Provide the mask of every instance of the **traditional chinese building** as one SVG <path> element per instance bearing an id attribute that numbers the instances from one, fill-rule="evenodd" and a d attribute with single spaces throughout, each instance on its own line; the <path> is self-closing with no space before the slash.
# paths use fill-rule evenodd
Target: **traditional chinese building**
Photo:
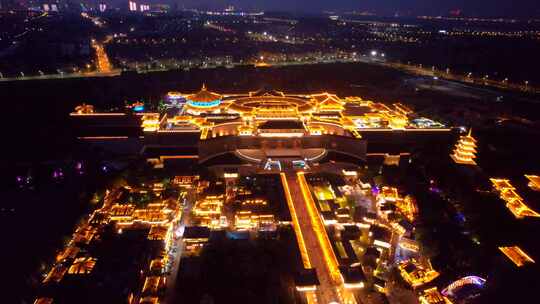
<path id="1" fill-rule="evenodd" d="M 472 130 L 471 128 L 466 136 L 460 136 L 457 144 L 456 144 L 452 154 L 450 155 L 453 160 L 458 164 L 471 165 L 476 165 L 475 158 L 476 160 L 476 152 L 477 154 L 476 147 L 477 149 L 476 140 L 472 136 Z"/>
<path id="2" fill-rule="evenodd" d="M 327 156 L 354 163 L 365 161 L 367 157 L 385 155 L 408 155 L 426 142 L 449 143 L 453 130 L 426 118 L 416 118 L 414 112 L 399 103 L 390 106 L 356 97 L 342 98 L 332 93 L 302 94 L 289 94 L 279 91 L 265 89 L 241 94 L 227 94 L 212 92 L 204 84 L 201 89 L 194 93 L 169 92 L 165 98 L 166 102 L 159 112 L 148 112 L 141 106 L 126 108 L 124 113 L 97 113 L 90 105 L 81 105 L 71 114 L 78 137 L 81 141 L 123 153 L 140 153 L 161 167 L 167 159 L 192 158 L 203 164 L 218 155 L 242 153 L 248 162 L 263 162 L 266 155 L 280 154 L 297 157 L 303 160 L 314 161 Z M 458 161 L 473 162 L 475 150 L 474 139 L 469 135 L 461 138 L 454 156 Z M 262 154 L 253 155 L 253 150 L 266 151 Z"/>

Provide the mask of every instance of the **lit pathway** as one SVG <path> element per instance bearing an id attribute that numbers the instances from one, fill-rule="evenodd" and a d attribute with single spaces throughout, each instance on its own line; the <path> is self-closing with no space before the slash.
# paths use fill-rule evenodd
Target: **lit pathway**
<path id="1" fill-rule="evenodd" d="M 184 249 L 184 245 L 183 238 L 179 236 L 175 241 L 176 252 L 168 275 L 167 276 L 167 284 L 165 298 L 164 303 L 172 303 L 173 300 L 176 300 L 177 294 L 177 279 L 179 270 L 180 262 Z M 182 210 L 182 216 L 177 229 L 179 229 L 183 232 L 186 226 L 190 226 L 191 220 L 192 197 L 188 196 L 187 204 Z"/>
<path id="2" fill-rule="evenodd" d="M 112 66 L 109 59 L 104 47 L 104 43 L 102 43 L 98 42 L 94 39 L 92 39 L 92 46 L 95 50 L 96 54 L 96 63 L 97 71 L 103 73 L 110 73 L 112 70 Z M 110 37 L 109 40 L 104 42 L 110 41 Z"/>
<path id="3" fill-rule="evenodd" d="M 303 173 L 281 173 L 281 177 L 294 225 L 304 264 L 306 267 L 306 261 L 311 268 L 315 268 L 320 284 L 317 291 L 317 303 L 355 303 L 354 297 L 351 293 L 344 289 L 342 279 L 338 268 L 338 264 L 332 248 L 327 236 L 324 225 L 316 208 Z"/>
<path id="4" fill-rule="evenodd" d="M 50 74 L 38 75 L 19 77 L 6 77 L 0 78 L 0 82 L 22 81 L 25 80 L 37 80 L 60 79 L 82 78 L 95 77 L 113 77 L 121 75 L 121 69 L 113 69 L 108 72 L 100 72 L 96 71 L 90 72 L 66 73 L 60 74 Z"/>

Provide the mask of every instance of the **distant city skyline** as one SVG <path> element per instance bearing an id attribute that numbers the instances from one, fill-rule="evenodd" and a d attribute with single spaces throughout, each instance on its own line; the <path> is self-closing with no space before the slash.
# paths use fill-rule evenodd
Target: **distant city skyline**
<path id="1" fill-rule="evenodd" d="M 132 0 L 137 3 L 154 4 L 169 4 L 172 8 L 201 9 L 220 10 L 232 6 L 241 10 L 255 10 L 302 13 L 319 13 L 325 11 L 340 13 L 347 11 L 367 12 L 383 16 L 417 16 L 421 15 L 442 16 L 453 15 L 487 17 L 529 17 L 540 18 L 540 5 L 537 0 L 476 0 L 472 1 L 460 0 L 442 0 L 436 1 L 420 0 L 297 0 Z M 90 4 L 104 3 L 120 7 L 127 6 L 130 0 L 76 0 L 71 2 L 75 3 L 80 2 Z M 7 0 L 0 0 L 0 7 L 9 7 L 17 3 L 52 3 L 57 1 Z"/>
<path id="2" fill-rule="evenodd" d="M 218 9 L 232 5 L 239 8 L 253 10 L 291 11 L 296 12 L 319 12 L 327 10 L 346 11 L 350 10 L 367 11 L 382 15 L 392 15 L 396 14 L 403 15 L 448 15 L 452 11 L 460 11 L 462 15 L 473 16 L 540 16 L 540 6 L 536 0 L 477 0 L 473 1 L 459 0 L 441 0 L 436 2 L 425 0 L 335 0 L 331 1 L 325 0 L 274 0 L 270 1 L 262 0 L 184 0 L 174 1 L 168 0 L 174 3 L 178 3 L 179 7 Z M 146 0 L 151 3 L 168 2 L 167 0 Z"/>

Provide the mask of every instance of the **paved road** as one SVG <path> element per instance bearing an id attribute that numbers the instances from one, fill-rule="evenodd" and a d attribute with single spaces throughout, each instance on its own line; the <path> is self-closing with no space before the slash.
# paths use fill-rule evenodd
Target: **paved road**
<path id="1" fill-rule="evenodd" d="M 472 77 L 470 76 L 433 70 L 428 68 L 391 62 L 378 62 L 382 65 L 392 68 L 408 72 L 416 75 L 428 77 L 432 77 L 436 76 L 440 79 L 465 84 L 470 84 L 469 88 L 474 87 L 487 87 L 513 91 L 536 93 L 540 92 L 540 88 L 524 83 L 508 83 L 508 80 L 502 81 L 479 77 Z"/>
<path id="2" fill-rule="evenodd" d="M 171 267 L 170 271 L 167 277 L 167 285 L 165 298 L 164 303 L 170 303 L 176 299 L 177 285 L 176 287 L 180 263 L 184 247 L 183 237 L 180 237 L 174 241 L 174 247 L 176 247 L 176 252 Z M 182 211 L 182 216 L 178 226 L 183 233 L 184 228 L 190 225 L 191 221 L 190 215 L 192 206 L 193 206 L 192 197 L 188 195 L 188 200 L 186 205 Z"/>
<path id="3" fill-rule="evenodd" d="M 336 286 L 333 280 L 329 269 L 324 258 L 324 253 L 321 245 L 319 241 L 312 223 L 310 217 L 297 177 L 295 173 L 286 173 L 286 178 L 290 191 L 294 207 L 297 214 L 299 224 L 306 247 L 311 266 L 316 270 L 320 285 L 317 292 L 318 303 L 324 303 L 341 302 Z"/>
<path id="4" fill-rule="evenodd" d="M 102 71 L 84 72 L 74 73 L 54 74 L 34 75 L 30 76 L 8 77 L 0 77 L 0 82 L 22 81 L 27 80 L 37 80 L 60 79 L 74 78 L 97 77 L 109 77 L 120 76 L 122 71 L 121 69 L 112 69 L 109 71 Z M 188 69 L 210 69 L 226 67 L 230 67 L 232 68 L 253 65 L 248 63 L 234 63 L 229 65 L 211 66 L 194 66 L 190 67 L 186 66 L 179 66 L 168 68 L 158 68 L 146 70 L 141 70 L 133 71 L 139 74 L 143 74 L 157 72 L 164 72 L 178 70 L 187 68 Z M 269 66 L 279 67 L 305 65 L 310 65 L 334 63 L 338 62 L 345 63 L 352 63 L 358 61 L 342 59 L 344 60 L 311 61 L 309 62 L 285 62 L 273 63 Z"/>
<path id="5" fill-rule="evenodd" d="M 89 72 L 75 73 L 53 74 L 49 74 L 29 76 L 19 77 L 8 77 L 0 78 L 0 82 L 22 81 L 25 80 L 38 80 L 61 79 L 75 78 L 98 77 L 112 77 L 121 75 L 121 70 L 116 69 L 108 72 Z"/>

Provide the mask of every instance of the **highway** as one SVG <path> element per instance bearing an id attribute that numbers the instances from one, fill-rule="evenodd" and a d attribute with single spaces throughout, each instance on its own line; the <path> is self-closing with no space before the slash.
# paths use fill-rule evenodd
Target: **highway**
<path id="1" fill-rule="evenodd" d="M 338 268 L 338 264 L 330 243 L 328 239 L 324 225 L 317 210 L 308 188 L 303 173 L 282 173 L 282 181 L 286 195 L 292 206 L 290 206 L 293 221 L 297 222 L 300 231 L 294 230 L 299 240 L 300 250 L 303 256 L 307 255 L 310 267 L 315 268 L 320 283 L 316 293 L 318 303 L 356 303 L 352 294 L 344 288 L 342 278 Z"/>
<path id="2" fill-rule="evenodd" d="M 467 75 L 452 73 L 449 71 L 441 71 L 430 68 L 393 62 L 387 61 L 383 61 L 381 62 L 373 62 L 384 66 L 403 71 L 413 74 L 426 77 L 436 77 L 450 81 L 468 84 L 479 87 L 489 87 L 504 90 L 518 91 L 525 92 L 536 93 L 540 92 L 540 88 L 531 85 L 527 82 L 521 83 L 509 83 L 508 79 L 500 80 L 502 81 L 490 79 L 486 76 L 482 77 L 476 77 L 471 74 Z"/>

